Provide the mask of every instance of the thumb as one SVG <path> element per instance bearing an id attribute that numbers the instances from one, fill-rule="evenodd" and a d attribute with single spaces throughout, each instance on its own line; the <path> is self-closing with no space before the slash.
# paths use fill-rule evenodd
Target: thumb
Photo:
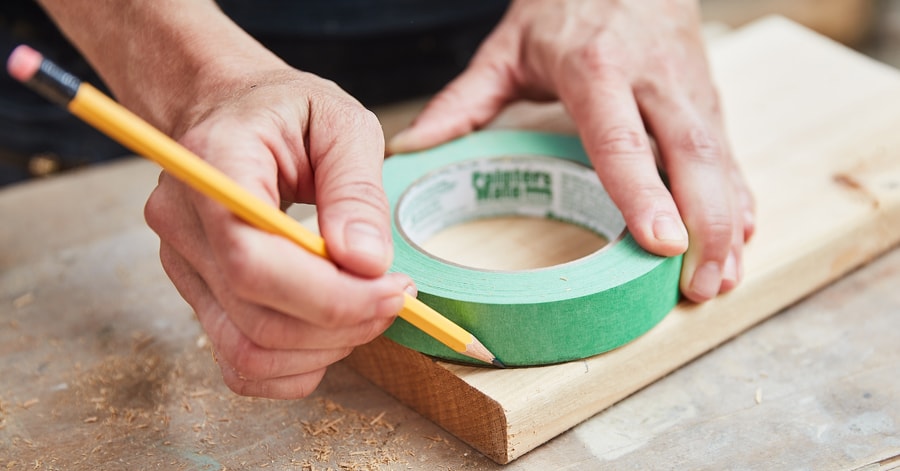
<path id="1" fill-rule="evenodd" d="M 316 202 L 318 211 L 319 226 L 331 259 L 344 269 L 361 276 L 372 277 L 382 275 L 390 266 L 393 255 L 388 202 L 382 186 L 382 167 L 384 156 L 384 140 L 380 125 L 375 115 L 360 107 L 354 111 L 348 109 L 328 115 L 320 115 L 319 120 L 310 123 L 309 138 L 309 153 L 315 169 Z"/>
<path id="2" fill-rule="evenodd" d="M 484 61 L 479 62 L 473 61 L 472 65 L 436 95 L 426 106 L 410 127 L 402 131 L 392 138 L 388 144 L 388 152 L 392 154 L 410 152 L 425 149 L 464 135 L 489 123 L 514 97 L 514 87 L 512 82 L 495 63 Z"/>

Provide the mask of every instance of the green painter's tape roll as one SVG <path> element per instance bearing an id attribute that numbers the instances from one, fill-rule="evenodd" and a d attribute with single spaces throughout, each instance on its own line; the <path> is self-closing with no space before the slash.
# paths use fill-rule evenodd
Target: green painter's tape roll
<path id="1" fill-rule="evenodd" d="M 424 152 L 392 156 L 384 165 L 385 186 L 392 209 L 395 259 L 392 271 L 408 273 L 416 282 L 420 299 L 473 334 L 507 366 L 524 366 L 549 364 L 585 358 L 626 344 L 654 326 L 677 304 L 681 257 L 663 258 L 644 252 L 626 231 L 624 220 L 600 184 L 577 137 L 520 131 L 481 131 Z M 518 271 L 494 271 L 465 267 L 431 256 L 419 247 L 428 238 L 444 228 L 473 219 L 510 215 L 546 217 L 580 225 L 606 237 L 611 242 L 599 251 L 577 260 L 546 268 Z M 471 362 L 399 318 L 385 333 L 392 340 L 426 354 L 459 362 Z"/>

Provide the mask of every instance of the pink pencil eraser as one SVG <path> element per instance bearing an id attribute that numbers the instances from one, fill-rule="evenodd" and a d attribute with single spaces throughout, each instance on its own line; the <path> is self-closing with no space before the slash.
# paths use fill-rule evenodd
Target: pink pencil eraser
<path id="1" fill-rule="evenodd" d="M 37 73 L 40 68 L 43 58 L 42 54 L 27 45 L 20 45 L 14 49 L 7 62 L 7 69 L 10 75 L 17 80 L 23 82 L 29 81 Z"/>

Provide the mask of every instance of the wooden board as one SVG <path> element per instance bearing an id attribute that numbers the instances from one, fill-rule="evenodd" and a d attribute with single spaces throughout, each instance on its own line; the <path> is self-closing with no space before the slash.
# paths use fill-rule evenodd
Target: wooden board
<path id="1" fill-rule="evenodd" d="M 701 0 L 701 7 L 704 21 L 723 23 L 733 28 L 738 27 L 766 15 L 778 14 L 797 22 L 820 33 L 849 45 L 858 45 L 870 35 L 878 6 L 876 0 L 757 0 L 753 1 L 741 0 Z"/>
<path id="2" fill-rule="evenodd" d="M 745 278 L 738 290 L 702 305 L 681 304 L 651 332 L 618 350 L 581 361 L 540 368 L 493 370 L 440 362 L 382 339 L 358 349 L 344 362 L 394 396 L 500 464 L 507 463 L 660 378 L 884 252 L 900 240 L 900 105 L 900 73 L 780 18 L 768 18 L 714 41 L 710 51 L 734 149 L 756 196 L 758 207 L 758 232 L 746 251 Z M 497 125 L 571 131 L 571 125 L 551 106 L 536 119 L 525 124 L 517 121 L 513 112 Z"/>

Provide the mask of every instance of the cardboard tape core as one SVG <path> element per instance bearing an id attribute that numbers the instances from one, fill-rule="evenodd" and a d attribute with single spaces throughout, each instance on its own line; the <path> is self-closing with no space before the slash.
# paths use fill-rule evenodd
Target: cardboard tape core
<path id="1" fill-rule="evenodd" d="M 411 247 L 449 263 L 457 263 L 447 258 L 441 258 L 425 248 L 426 243 L 436 234 L 450 227 L 475 220 L 495 218 L 502 216 L 519 216 L 560 221 L 582 227 L 606 240 L 607 244 L 614 243 L 625 234 L 624 218 L 606 194 L 593 169 L 578 163 L 544 156 L 519 155 L 466 161 L 440 168 L 414 182 L 400 197 L 395 210 L 395 228 Z"/>

